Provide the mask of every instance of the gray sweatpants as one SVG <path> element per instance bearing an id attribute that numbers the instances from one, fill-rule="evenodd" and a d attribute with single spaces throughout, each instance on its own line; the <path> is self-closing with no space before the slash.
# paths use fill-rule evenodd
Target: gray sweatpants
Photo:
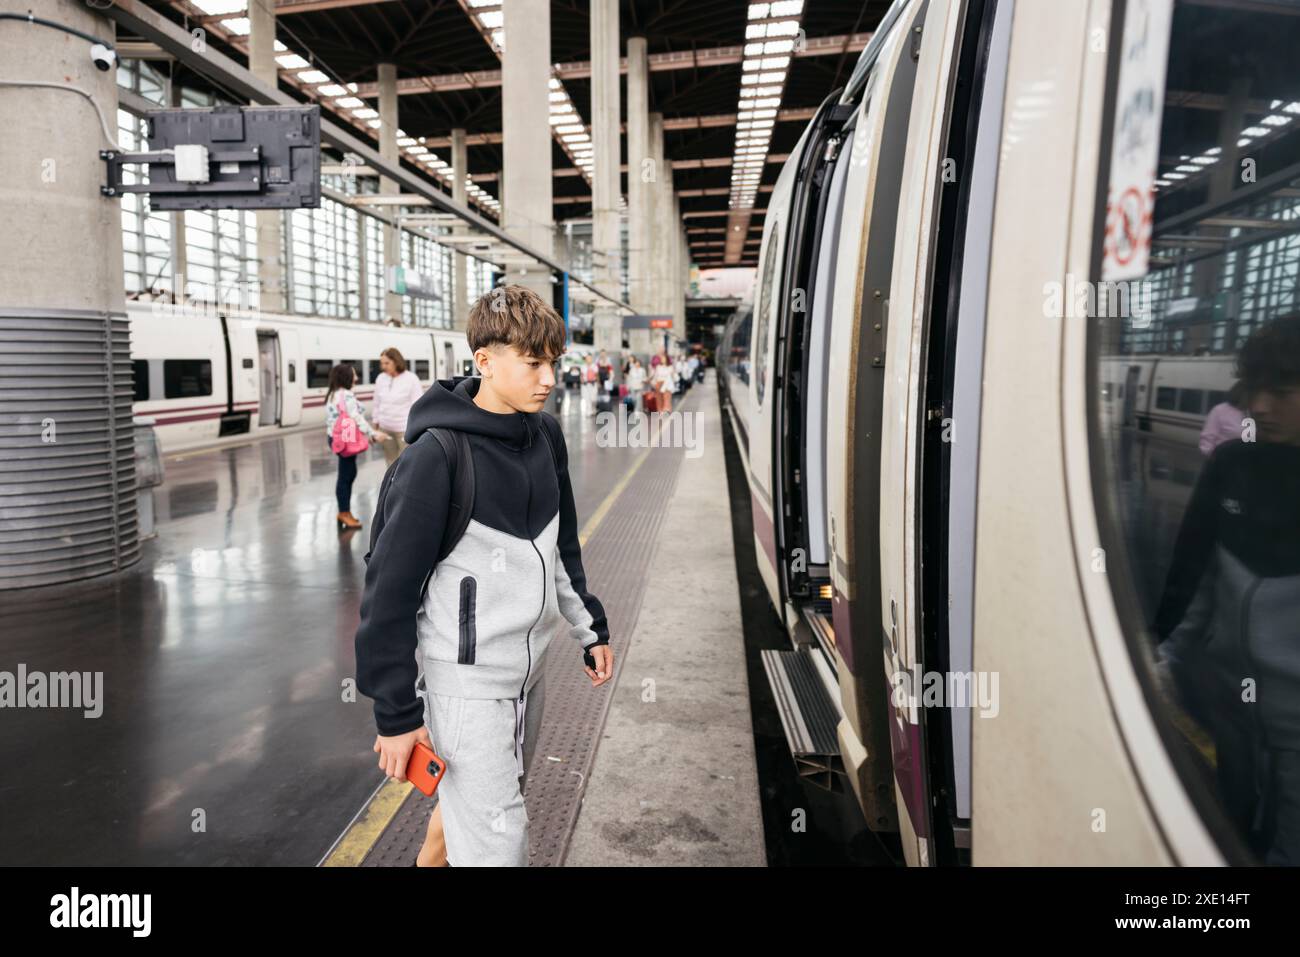
<path id="1" fill-rule="evenodd" d="M 544 678 L 540 678 L 525 696 L 522 707 L 518 699 L 460 698 L 424 690 L 426 724 L 435 752 L 444 758 L 448 767 L 435 795 L 440 805 L 448 860 L 453 866 L 527 866 L 529 844 L 525 803 L 526 772 L 534 751 L 544 706 Z"/>

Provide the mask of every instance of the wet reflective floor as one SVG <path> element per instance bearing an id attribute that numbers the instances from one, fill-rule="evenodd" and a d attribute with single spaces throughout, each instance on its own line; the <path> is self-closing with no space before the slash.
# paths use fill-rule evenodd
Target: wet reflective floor
<path id="1" fill-rule="evenodd" d="M 386 467 L 380 451 L 365 452 L 354 488 L 352 510 L 368 527 L 340 535 L 335 520 L 334 486 L 337 464 L 319 429 L 167 458 L 165 484 L 155 491 L 158 536 L 143 544 L 141 561 L 118 576 L 0 596 L 0 672 L 103 672 L 99 717 L 68 708 L 0 709 L 0 864 L 252 865 L 314 865 L 382 780 L 372 749 L 375 733 L 369 699 L 345 700 L 345 683 L 353 676 L 353 645 L 377 484 Z M 636 448 L 597 448 L 595 418 L 582 415 L 573 392 L 562 413 L 580 527 L 608 495 L 639 455 Z"/>

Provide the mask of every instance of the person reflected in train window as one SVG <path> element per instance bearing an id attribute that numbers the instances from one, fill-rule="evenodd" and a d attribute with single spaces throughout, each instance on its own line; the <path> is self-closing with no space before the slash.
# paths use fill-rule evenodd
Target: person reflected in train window
<path id="1" fill-rule="evenodd" d="M 1153 624 L 1162 672 L 1168 674 L 1184 707 L 1214 738 L 1217 784 L 1225 810 L 1249 845 L 1266 863 L 1300 865 L 1300 569 L 1300 316 L 1288 316 L 1259 327 L 1244 344 L 1236 361 L 1249 413 L 1242 436 L 1218 444 L 1200 475 L 1180 527 L 1165 587 Z"/>
<path id="2" fill-rule="evenodd" d="M 1239 380 L 1233 385 L 1224 401 L 1215 405 L 1208 413 L 1199 438 L 1199 449 L 1204 456 L 1210 456 L 1218 445 L 1226 441 L 1241 438 L 1247 403 L 1245 384 Z"/>
<path id="3" fill-rule="evenodd" d="M 351 364 L 343 363 L 333 367 L 330 372 L 325 404 L 327 442 L 333 451 L 334 429 L 340 415 L 345 412 L 354 422 L 358 431 L 374 441 L 382 441 L 389 438 L 387 433 L 372 427 L 365 417 L 361 405 L 352 390 L 355 380 L 355 370 Z M 350 511 L 351 492 L 357 472 L 356 453 L 347 454 L 336 453 L 339 463 L 336 491 L 338 510 L 337 520 L 340 531 L 360 529 L 363 525 Z"/>
<path id="4" fill-rule="evenodd" d="M 410 408 L 423 392 L 423 387 L 415 373 L 408 369 L 406 361 L 398 349 L 390 347 L 381 353 L 381 373 L 376 379 L 372 412 L 375 424 L 390 436 L 381 443 L 387 464 L 391 464 L 406 446 L 404 435 Z"/>

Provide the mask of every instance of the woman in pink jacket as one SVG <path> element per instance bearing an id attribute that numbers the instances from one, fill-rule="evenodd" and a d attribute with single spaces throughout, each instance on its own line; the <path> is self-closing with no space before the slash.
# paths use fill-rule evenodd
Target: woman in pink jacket
<path id="1" fill-rule="evenodd" d="M 417 376 L 407 368 L 407 363 L 398 349 L 389 347 L 381 353 L 381 373 L 376 379 L 372 415 L 377 426 L 388 434 L 388 438 L 381 442 L 387 464 L 391 464 L 406 446 L 404 437 L 407 425 L 407 417 L 411 407 L 423 392 L 423 388 Z"/>
<path id="2" fill-rule="evenodd" d="M 1203 456 L 1211 456 L 1218 445 L 1231 439 L 1239 439 L 1243 437 L 1243 421 L 1246 415 L 1247 398 L 1244 384 L 1239 381 L 1229 391 L 1225 401 L 1217 404 L 1209 411 L 1200 435 L 1199 448 Z"/>

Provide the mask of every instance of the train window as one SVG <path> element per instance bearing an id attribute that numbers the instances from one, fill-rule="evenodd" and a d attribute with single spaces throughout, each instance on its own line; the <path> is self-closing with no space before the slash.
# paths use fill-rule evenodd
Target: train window
<path id="1" fill-rule="evenodd" d="M 749 369 L 750 371 L 752 336 L 752 323 L 753 319 L 752 312 L 747 313 L 737 333 L 736 339 L 741 345 L 737 359 L 737 375 L 748 385 L 750 380 Z"/>
<path id="2" fill-rule="evenodd" d="M 169 398 L 181 398 L 212 395 L 212 376 L 210 360 L 166 359 L 164 363 L 164 397 Z"/>
<path id="3" fill-rule="evenodd" d="M 1203 411 L 1202 407 L 1204 392 L 1198 389 L 1183 389 L 1179 391 L 1178 411 L 1184 413 L 1199 414 Z"/>
<path id="4" fill-rule="evenodd" d="M 147 401 L 150 395 L 149 382 L 149 365 L 148 360 L 139 359 L 132 361 L 133 383 L 133 402 Z"/>
<path id="5" fill-rule="evenodd" d="M 369 376 L 367 381 L 372 384 L 376 382 L 382 371 L 381 361 L 377 359 L 369 360 Z"/>
<path id="6" fill-rule="evenodd" d="M 1108 213 L 1096 223 L 1094 277 L 1100 290 L 1128 287 L 1128 302 L 1149 303 L 1134 314 L 1091 321 L 1090 415 L 1094 486 L 1108 579 L 1141 686 L 1165 747 L 1202 819 L 1230 862 L 1300 865 L 1300 550 L 1300 235 L 1300 73 L 1295 67 L 1300 18 L 1281 4 L 1209 4 L 1188 0 L 1128 0 L 1113 52 L 1106 173 L 1098 191 Z M 1109 372 L 1143 360 L 1158 366 L 1155 407 L 1191 413 L 1141 422 L 1150 396 L 1137 395 L 1133 417 L 1107 415 L 1097 386 Z M 1134 171 L 1155 167 L 1153 191 Z"/>
<path id="7" fill-rule="evenodd" d="M 779 215 L 773 213 L 767 248 L 765 252 L 759 289 L 758 319 L 754 341 L 755 365 L 756 378 L 755 383 L 757 402 L 761 405 L 764 397 L 767 359 L 767 342 L 769 328 L 774 315 L 775 291 L 773 281 L 776 260 L 780 257 L 783 246 Z"/>
<path id="8" fill-rule="evenodd" d="M 365 365 L 363 361 L 359 359 L 342 359 L 339 364 L 352 365 L 356 379 L 354 385 L 364 384 L 365 380 Z"/>
<path id="9" fill-rule="evenodd" d="M 327 388 L 329 383 L 329 376 L 334 364 L 333 360 L 327 359 L 310 359 L 306 361 L 308 366 L 307 375 L 307 388 Z"/>
<path id="10" fill-rule="evenodd" d="M 296 364 L 292 359 L 288 363 L 288 382 L 293 384 L 296 380 Z"/>
<path id="11" fill-rule="evenodd" d="M 414 362 L 414 370 L 418 379 L 423 380 L 428 380 L 429 376 L 429 369 L 430 365 L 429 360 L 421 359 L 416 359 Z"/>

